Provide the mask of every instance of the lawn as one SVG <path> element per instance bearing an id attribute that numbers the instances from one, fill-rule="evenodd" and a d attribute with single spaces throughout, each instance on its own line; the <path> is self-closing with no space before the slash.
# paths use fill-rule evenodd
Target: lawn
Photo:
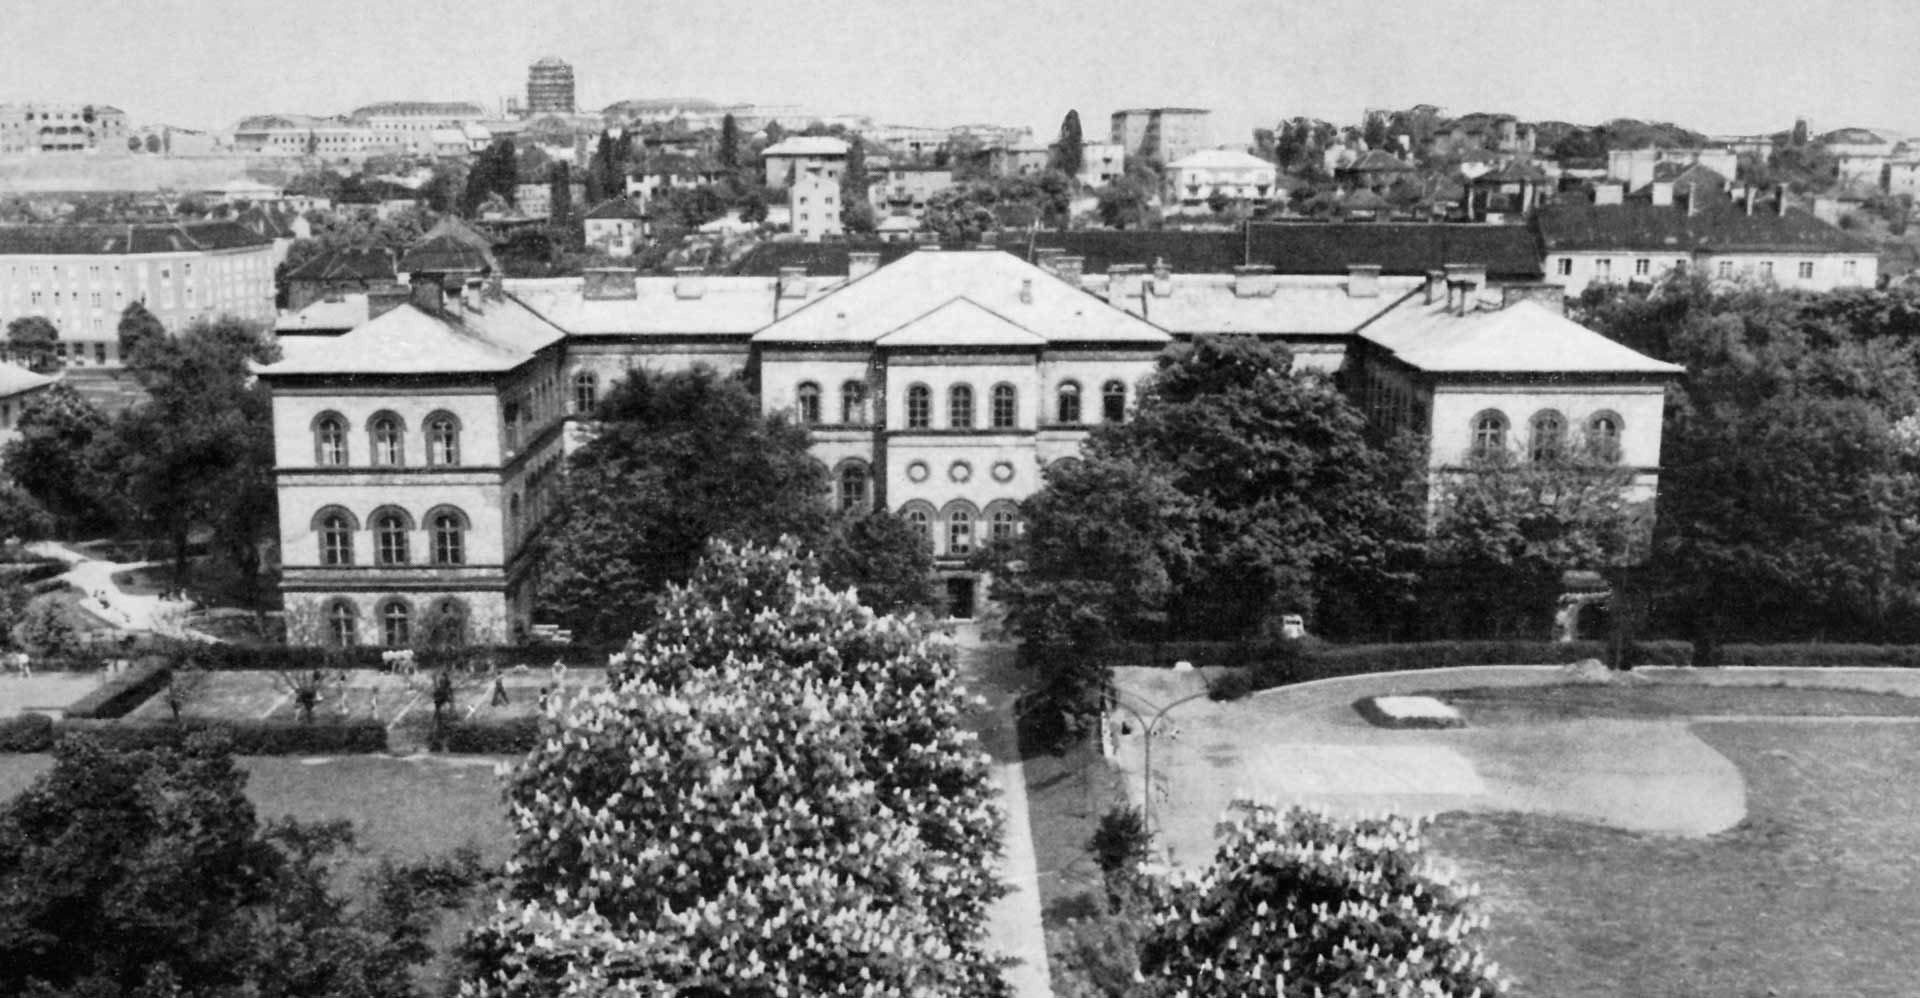
<path id="1" fill-rule="evenodd" d="M 400 674 L 371 669 L 328 671 L 316 710 L 316 719 L 378 717 L 390 725 L 411 717 L 427 718 L 432 712 L 431 674 L 422 670 L 410 678 Z M 189 681 L 182 717 L 298 720 L 298 708 L 293 699 L 292 672 L 240 670 L 200 673 Z M 523 672 L 507 671 L 499 676 L 509 699 L 505 705 L 493 706 L 491 681 L 482 674 L 460 675 L 456 680 L 454 714 L 457 719 L 483 722 L 530 715 L 538 709 L 542 690 L 556 685 L 551 671 L 540 669 Z M 136 719 L 165 719 L 172 715 L 163 690 L 128 715 Z M 561 684 L 571 693 L 599 682 L 600 673 L 576 671 Z"/>
<path id="2" fill-rule="evenodd" d="M 1647 683 L 1571 684 L 1472 688 L 1428 694 L 1460 708 L 1471 723 L 1498 724 L 1545 722 L 1568 718 L 1656 719 L 1713 716 L 1803 716 L 1826 717 L 1863 716 L 1920 717 L 1920 699 L 1897 694 L 1843 689 L 1775 686 L 1717 686 L 1651 682 Z"/>
<path id="3" fill-rule="evenodd" d="M 1920 975 L 1920 907 L 1920 784 L 1906 775 L 1920 751 L 1920 724 L 1740 722 L 1696 723 L 1694 732 L 1737 765 L 1747 784 L 1749 818 L 1731 831 L 1703 839 L 1642 835 L 1540 815 L 1452 813 L 1441 818 L 1433 836 L 1433 851 L 1457 862 L 1486 888 L 1495 956 L 1519 982 L 1514 994 L 1561 998 L 1611 998 L 1622 995 L 1744 998 L 1763 995 L 1886 996 L 1914 994 Z"/>

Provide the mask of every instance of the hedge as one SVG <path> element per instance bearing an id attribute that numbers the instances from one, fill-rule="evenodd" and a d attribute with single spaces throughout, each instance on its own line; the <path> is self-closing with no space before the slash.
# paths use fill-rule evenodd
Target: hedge
<path id="1" fill-rule="evenodd" d="M 28 713 L 0 720 L 0 752 L 11 753 L 35 753 L 49 751 L 57 739 L 55 722 L 48 716 L 37 713 Z"/>
<path id="2" fill-rule="evenodd" d="M 1117 664 L 1169 665 L 1184 660 L 1199 666 L 1247 667 L 1261 688 L 1349 675 L 1478 665 L 1569 664 L 1588 659 L 1608 660 L 1612 650 L 1606 642 L 1460 641 L 1359 645 L 1333 645 L 1312 641 L 1265 641 L 1257 642 L 1171 642 L 1160 644 L 1121 644 L 1112 649 L 1108 657 Z M 1636 642 L 1629 650 L 1629 660 L 1636 665 L 1686 665 L 1692 661 L 1692 646 L 1685 641 Z"/>
<path id="3" fill-rule="evenodd" d="M 534 748 L 540 733 L 540 716 L 527 716 L 486 723 L 454 722 L 443 725 L 436 736 L 433 748 L 437 751 L 453 754 L 496 755 L 523 754 Z"/>
<path id="4" fill-rule="evenodd" d="M 346 648 L 276 645 L 258 646 L 224 643 L 220 644 L 176 644 L 163 652 L 176 664 L 215 671 L 263 670 L 272 671 L 350 668 L 377 669 L 385 666 L 381 656 L 392 649 L 380 646 L 357 646 Z M 447 661 L 462 662 L 490 657 L 507 666 L 523 664 L 545 666 L 558 659 L 572 668 L 605 668 L 609 656 L 625 646 L 557 646 L 503 645 L 495 646 L 470 646 L 447 650 L 416 649 L 416 666 L 430 670 Z"/>
<path id="5" fill-rule="evenodd" d="M 69 567 L 67 563 L 58 559 L 38 558 L 32 561 L 0 564 L 0 580 L 25 586 L 29 586 L 52 579 L 65 573 Z"/>
<path id="6" fill-rule="evenodd" d="M 57 736 L 84 735 L 112 749 L 129 750 L 180 746 L 192 735 L 202 731 L 219 730 L 229 735 L 231 751 L 238 755 L 358 754 L 384 752 L 388 748 L 386 726 L 378 720 L 366 719 L 304 723 L 281 721 L 245 720 L 142 721 L 69 719 L 56 726 Z"/>
<path id="7" fill-rule="evenodd" d="M 110 719 L 122 717 L 163 689 L 171 673 L 165 662 L 146 660 L 123 673 L 110 679 L 66 707 L 64 712 L 67 719 Z"/>
<path id="8" fill-rule="evenodd" d="M 1714 664 L 1724 667 L 1760 666 L 1782 666 L 1818 668 L 1873 667 L 1920 668 L 1920 645 L 1901 645 L 1801 643 L 1797 644 L 1732 644 L 1717 646 Z"/>

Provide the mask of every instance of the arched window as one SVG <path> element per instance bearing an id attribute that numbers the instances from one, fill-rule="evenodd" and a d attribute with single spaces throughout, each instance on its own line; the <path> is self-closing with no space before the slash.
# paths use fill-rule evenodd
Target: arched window
<path id="1" fill-rule="evenodd" d="M 1535 413 L 1530 422 L 1530 442 L 1529 457 L 1531 461 L 1538 463 L 1557 461 L 1565 456 L 1567 430 L 1565 417 L 1558 411 L 1549 409 Z"/>
<path id="2" fill-rule="evenodd" d="M 908 387 L 906 399 L 907 428 L 922 429 L 930 427 L 931 411 L 931 391 L 925 384 L 915 384 Z"/>
<path id="3" fill-rule="evenodd" d="M 1617 414 L 1610 411 L 1603 411 L 1592 416 L 1587 423 L 1586 446 L 1590 455 L 1600 460 L 1617 463 L 1621 457 L 1622 420 Z"/>
<path id="4" fill-rule="evenodd" d="M 974 391 L 968 384 L 953 385 L 949 390 L 949 427 L 955 429 L 971 429 L 974 425 Z"/>
<path id="5" fill-rule="evenodd" d="M 796 396 L 796 418 L 801 425 L 815 425 L 821 422 L 821 391 L 818 384 L 811 382 L 803 382 L 798 386 Z"/>
<path id="6" fill-rule="evenodd" d="M 408 540 L 411 525 L 404 513 L 393 509 L 383 509 L 375 513 L 371 520 L 372 529 L 375 535 L 376 563 L 382 565 L 404 565 L 409 561 Z"/>
<path id="7" fill-rule="evenodd" d="M 932 525 L 934 517 L 934 511 L 931 505 L 925 502 L 915 501 L 902 506 L 900 516 L 927 545 L 928 550 L 932 549 L 933 539 Z"/>
<path id="8" fill-rule="evenodd" d="M 404 432 L 403 425 L 398 417 L 390 413 L 379 413 L 369 423 L 373 464 L 381 466 L 401 466 L 404 462 Z"/>
<path id="9" fill-rule="evenodd" d="M 432 563 L 440 565 L 461 565 L 465 563 L 465 549 L 464 540 L 468 525 L 467 519 L 458 509 L 442 508 L 429 513 L 427 522 L 431 537 Z"/>
<path id="10" fill-rule="evenodd" d="M 1471 457 L 1480 460 L 1493 460 L 1505 455 L 1508 423 L 1503 414 L 1494 410 L 1486 410 L 1475 416 L 1472 422 L 1472 438 Z"/>
<path id="11" fill-rule="evenodd" d="M 352 602 L 342 599 L 336 599 L 329 603 L 324 612 L 325 639 L 329 645 L 336 647 L 350 647 L 358 644 L 358 627 L 357 610 Z"/>
<path id="12" fill-rule="evenodd" d="M 1001 500 L 989 505 L 986 512 L 988 539 L 992 542 L 998 543 L 1010 540 L 1018 533 L 1018 509 L 1011 501 Z"/>
<path id="13" fill-rule="evenodd" d="M 335 413 L 328 412 L 320 415 L 313 423 L 316 452 L 316 463 L 321 466 L 334 467 L 345 466 L 348 462 L 347 424 L 344 418 Z"/>
<path id="14" fill-rule="evenodd" d="M 838 475 L 839 501 L 841 510 L 849 512 L 864 510 L 868 504 L 869 481 L 869 470 L 863 462 L 849 461 L 841 465 Z"/>
<path id="15" fill-rule="evenodd" d="M 996 429 L 1013 428 L 1017 426 L 1017 393 L 1012 385 L 1003 383 L 993 387 L 991 396 L 990 423 L 991 427 Z"/>
<path id="16" fill-rule="evenodd" d="M 962 501 L 950 504 L 944 512 L 946 543 L 945 553 L 950 557 L 961 557 L 972 553 L 977 512 L 971 504 Z"/>
<path id="17" fill-rule="evenodd" d="M 1108 422 L 1123 422 L 1125 414 L 1127 389 L 1123 382 L 1117 379 L 1108 381 L 1102 388 L 1102 405 L 1103 419 Z"/>
<path id="18" fill-rule="evenodd" d="M 457 419 L 450 414 L 442 412 L 429 416 L 425 424 L 428 464 L 438 466 L 453 466 L 460 464 L 460 425 Z"/>
<path id="19" fill-rule="evenodd" d="M 337 507 L 328 507 L 315 515 L 314 528 L 318 537 L 320 564 L 324 566 L 349 566 L 353 564 L 353 535 L 357 528 L 351 513 Z"/>
<path id="20" fill-rule="evenodd" d="M 856 380 L 847 380 L 841 387 L 841 423 L 848 425 L 864 425 L 868 422 L 866 410 L 867 398 L 867 387 L 864 382 Z"/>
<path id="21" fill-rule="evenodd" d="M 597 375 L 591 371 L 583 370 L 576 373 L 572 379 L 573 395 L 573 409 L 576 414 L 584 415 L 589 414 L 596 408 L 598 399 L 598 384 Z"/>
<path id="22" fill-rule="evenodd" d="M 1069 381 L 1061 384 L 1057 391 L 1056 422 L 1063 424 L 1078 424 L 1081 420 L 1081 410 L 1080 387 L 1076 382 Z"/>
<path id="23" fill-rule="evenodd" d="M 378 613 L 382 644 L 391 647 L 406 647 L 411 645 L 411 609 L 405 601 L 398 599 L 391 599 L 382 604 Z"/>

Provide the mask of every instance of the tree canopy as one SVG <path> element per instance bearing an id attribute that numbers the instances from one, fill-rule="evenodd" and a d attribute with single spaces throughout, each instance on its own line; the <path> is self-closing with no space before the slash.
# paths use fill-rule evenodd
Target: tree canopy
<path id="1" fill-rule="evenodd" d="M 1084 141 L 1081 124 L 1077 109 L 1070 109 L 1064 117 L 1057 140 L 1052 149 L 1050 168 L 1071 177 L 1078 177 L 1084 166 Z"/>
<path id="2" fill-rule="evenodd" d="M 9 322 L 6 329 L 9 353 L 15 360 L 35 373 L 46 373 L 59 369 L 60 362 L 56 354 L 58 330 L 51 320 L 39 315 L 17 317 Z"/>

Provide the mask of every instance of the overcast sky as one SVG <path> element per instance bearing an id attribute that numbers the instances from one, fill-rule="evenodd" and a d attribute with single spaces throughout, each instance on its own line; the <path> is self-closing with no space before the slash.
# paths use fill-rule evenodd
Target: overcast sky
<path id="1" fill-rule="evenodd" d="M 0 100 L 71 99 L 115 104 L 136 122 L 228 129 L 243 115 L 264 112 L 339 113 L 381 99 L 468 99 L 496 108 L 501 97 L 524 93 L 526 64 L 546 54 L 574 63 L 581 106 L 594 109 L 628 97 L 693 96 L 864 112 L 884 122 L 937 125 L 981 121 L 1031 125 L 1049 137 L 1067 108 L 1078 108 L 1092 136 L 1118 107 L 1155 104 L 1213 107 L 1215 142 L 1244 142 L 1251 127 L 1299 114 L 1352 121 L 1363 108 L 1435 103 L 1456 114 L 1483 109 L 1587 123 L 1614 117 L 1658 118 L 1710 132 L 1779 130 L 1805 114 L 1819 131 L 1849 124 L 1920 131 L 1920 3 L 1913 0 L 1612 0 L 1457 0 L 1345 4 L 1316 0 L 1026 0 L 574 0 L 564 3 L 488 0 L 7 0 L 8 57 L 0 62 Z"/>

